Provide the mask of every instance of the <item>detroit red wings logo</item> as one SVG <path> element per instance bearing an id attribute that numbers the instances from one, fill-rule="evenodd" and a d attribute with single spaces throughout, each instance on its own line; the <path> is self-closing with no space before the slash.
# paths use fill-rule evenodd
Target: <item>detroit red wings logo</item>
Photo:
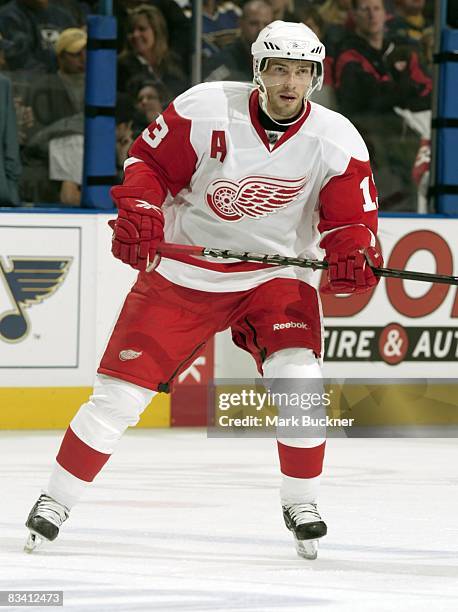
<path id="1" fill-rule="evenodd" d="M 284 208 L 297 199 L 307 181 L 306 177 L 295 179 L 282 179 L 260 176 L 250 176 L 235 182 L 225 179 L 219 179 L 212 182 L 207 188 L 205 197 L 208 205 L 219 217 L 226 221 L 235 222 L 245 217 L 256 219 L 275 213 Z"/>

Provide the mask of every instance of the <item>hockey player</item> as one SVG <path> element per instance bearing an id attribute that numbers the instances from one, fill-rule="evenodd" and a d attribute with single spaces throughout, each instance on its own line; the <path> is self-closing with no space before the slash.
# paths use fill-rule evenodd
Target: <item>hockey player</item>
<path id="1" fill-rule="evenodd" d="M 47 487 L 32 509 L 26 523 L 31 533 L 25 550 L 32 550 L 41 539 L 54 540 L 72 508 L 109 458 L 126 428 L 135 425 L 156 392 L 169 392 L 179 374 L 188 367 L 215 333 L 230 327 L 235 344 L 252 354 L 262 375 L 270 381 L 292 379 L 306 382 L 320 378 L 323 336 L 319 296 L 311 270 L 240 262 L 214 263 L 188 255 L 160 258 L 157 252 L 164 237 L 170 242 L 317 258 L 320 245 L 329 263 L 327 293 L 364 292 L 378 283 L 369 265 L 382 266 L 382 258 L 376 247 L 377 197 L 366 147 L 356 129 L 342 116 L 307 100 L 323 80 L 324 47 L 310 29 L 302 24 L 275 21 L 262 30 L 252 47 L 255 85 L 231 82 L 200 84 L 178 97 L 135 141 L 125 164 L 124 184 L 111 189 L 119 217 L 110 223 L 113 230 L 112 254 L 141 272 L 128 296 L 98 368 L 93 394 L 75 416 L 65 434 Z M 316 558 L 316 542 L 327 530 L 316 505 L 325 447 L 324 437 L 278 438 L 278 449 L 282 476 L 281 499 L 286 525 L 294 534 L 299 555 Z"/>

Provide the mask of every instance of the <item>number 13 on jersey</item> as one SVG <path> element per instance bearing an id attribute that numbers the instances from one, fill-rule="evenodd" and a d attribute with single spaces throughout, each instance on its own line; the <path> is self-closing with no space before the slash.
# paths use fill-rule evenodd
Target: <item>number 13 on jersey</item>
<path id="1" fill-rule="evenodd" d="M 370 181 L 371 181 L 375 191 L 375 186 L 374 182 L 373 175 L 369 176 L 371 177 L 367 176 L 360 182 L 360 187 L 363 193 L 364 201 L 363 208 L 364 212 L 369 212 L 378 209 L 378 197 L 375 198 L 375 201 L 372 200 L 370 192 Z"/>
<path id="2" fill-rule="evenodd" d="M 150 134 L 149 128 L 147 128 L 142 132 L 142 136 L 143 140 L 147 142 L 152 148 L 157 148 L 162 141 L 168 133 L 169 129 L 162 115 L 159 115 L 155 121 L 156 125 Z"/>

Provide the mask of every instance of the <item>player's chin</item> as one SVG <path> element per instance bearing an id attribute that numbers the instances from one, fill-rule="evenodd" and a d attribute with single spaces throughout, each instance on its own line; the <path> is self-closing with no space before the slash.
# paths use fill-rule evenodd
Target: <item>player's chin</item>
<path id="1" fill-rule="evenodd" d="M 298 114 L 300 110 L 301 106 L 301 102 L 296 99 L 293 99 L 285 101 L 285 100 L 280 101 L 282 102 L 280 106 L 285 119 L 292 117 Z"/>

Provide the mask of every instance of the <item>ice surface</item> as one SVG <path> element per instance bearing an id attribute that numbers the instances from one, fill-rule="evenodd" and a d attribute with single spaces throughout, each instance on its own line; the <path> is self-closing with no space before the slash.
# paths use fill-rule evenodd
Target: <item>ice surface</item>
<path id="1" fill-rule="evenodd" d="M 328 536 L 322 540 L 317 562 L 297 558 L 291 534 L 283 526 L 278 495 L 279 474 L 274 439 L 208 439 L 204 430 L 130 430 L 84 500 L 74 508 L 57 541 L 30 555 L 21 552 L 27 535 L 23 522 L 47 479 L 62 433 L 4 432 L 0 435 L 0 465 L 2 500 L 0 504 L 0 588 L 4 590 L 64 590 L 64 610 L 111 611 L 288 611 L 450 611 L 458 609 L 457 443 L 452 439 L 330 439 L 319 507 L 328 525 Z"/>

